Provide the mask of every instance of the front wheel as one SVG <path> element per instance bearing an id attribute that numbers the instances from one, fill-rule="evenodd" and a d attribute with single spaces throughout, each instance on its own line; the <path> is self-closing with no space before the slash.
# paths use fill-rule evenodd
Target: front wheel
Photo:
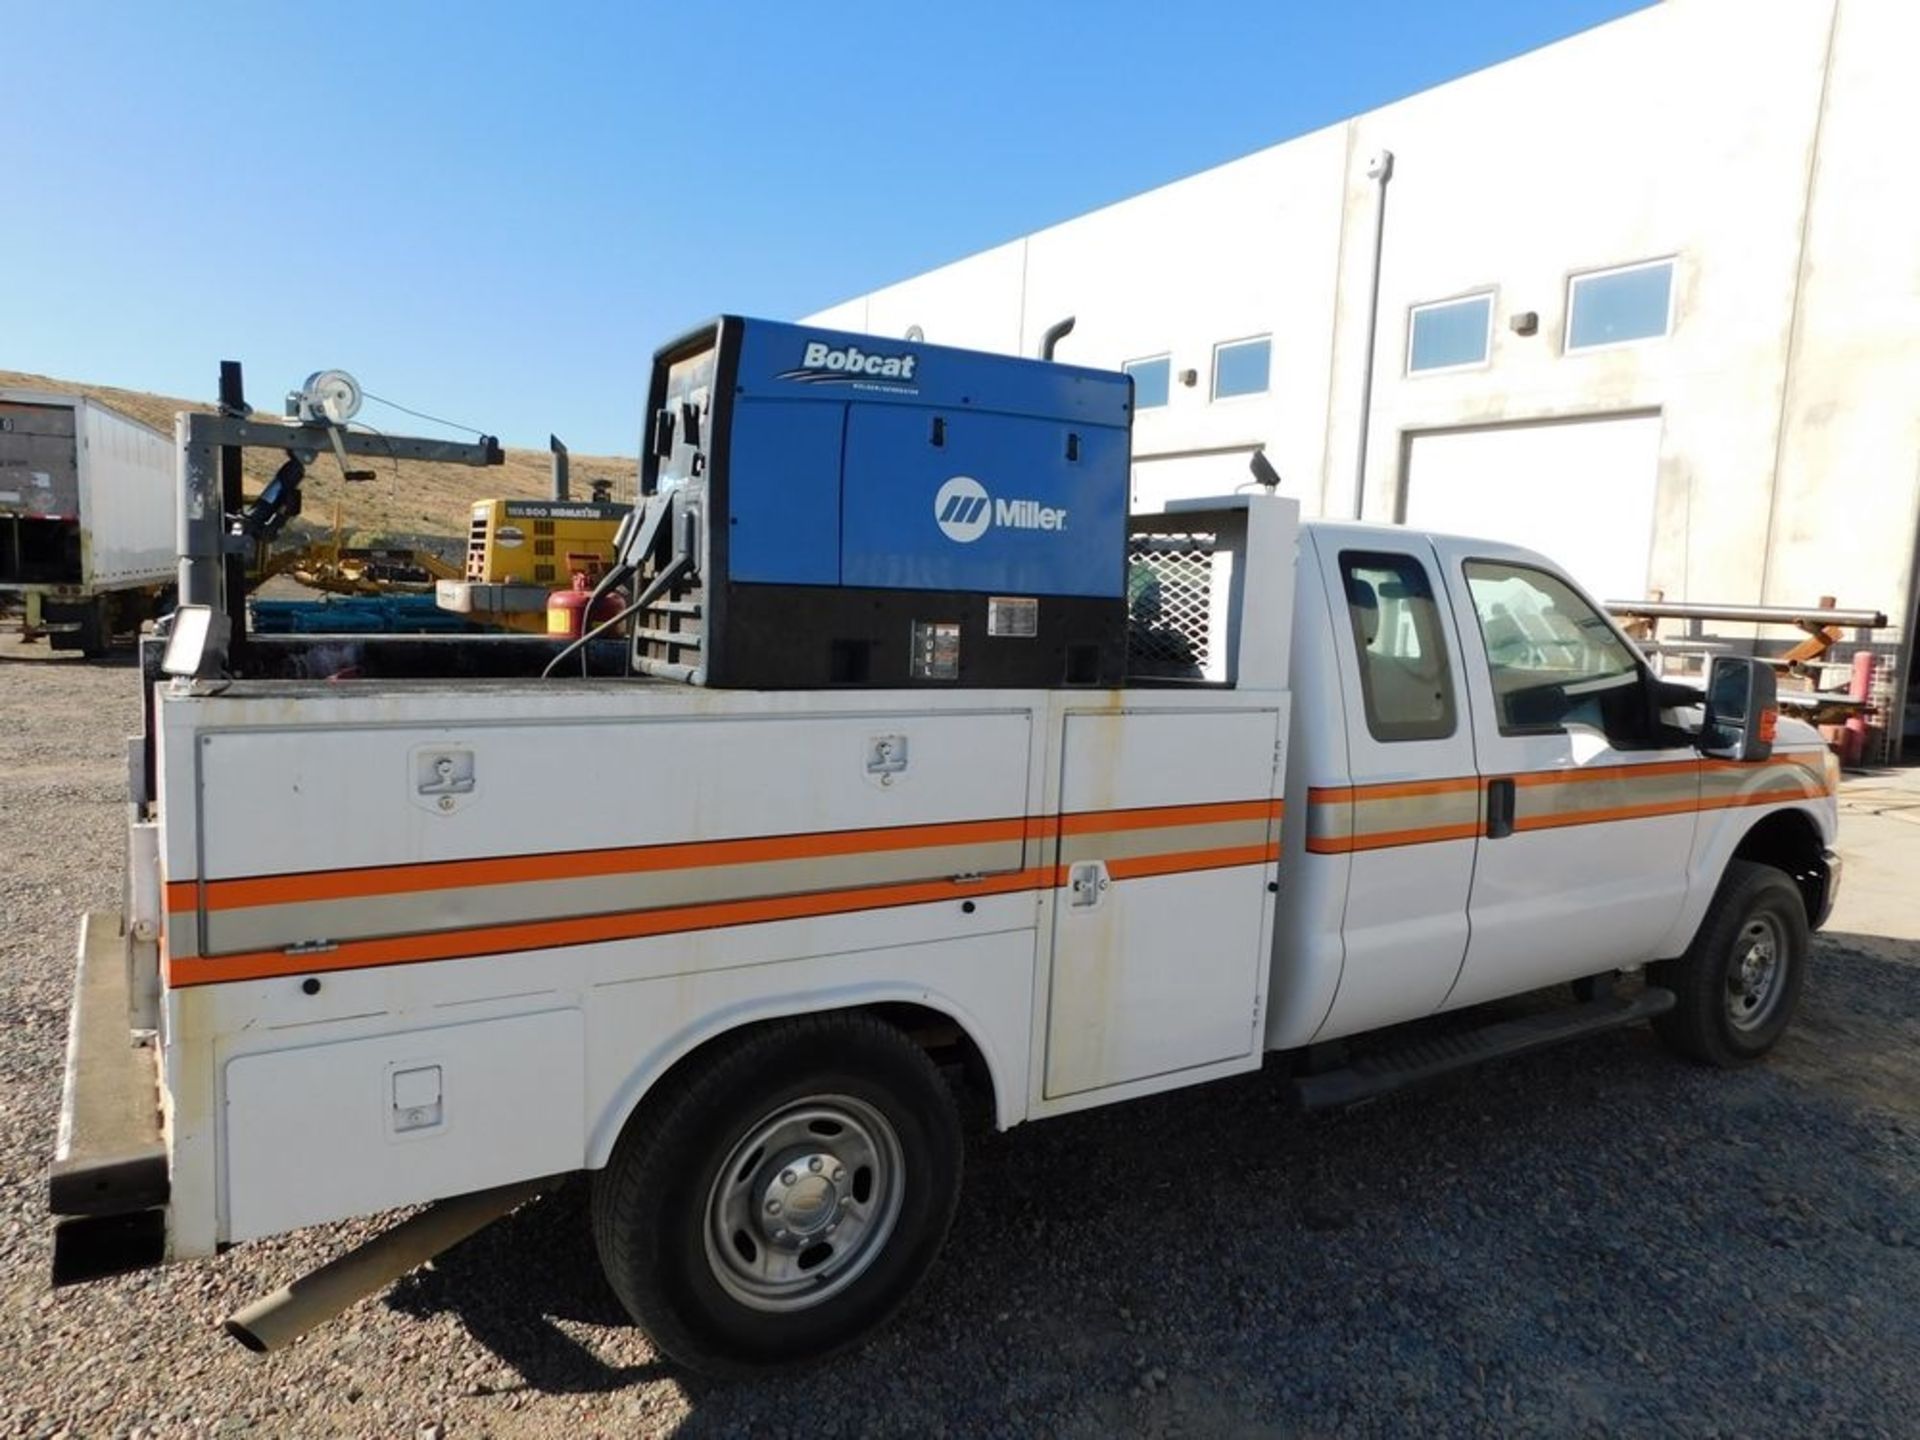
<path id="1" fill-rule="evenodd" d="M 776 1022 L 725 1040 L 642 1106 L 594 1182 L 592 1208 L 596 1243 L 610 1286 L 663 1352 L 692 1369 L 719 1376 L 823 1356 L 861 1337 L 890 1317 L 928 1269 L 942 1244 L 957 1203 L 961 1166 L 960 1126 L 953 1097 L 926 1054 L 903 1033 L 870 1015 L 843 1014 Z"/>
<path id="2" fill-rule="evenodd" d="M 1683 956 L 1650 966 L 1649 982 L 1674 991 L 1675 1008 L 1653 1021 L 1657 1033 L 1673 1050 L 1702 1062 L 1726 1068 L 1747 1063 L 1765 1055 L 1777 1042 L 1793 1018 L 1804 982 L 1810 932 L 1802 894 L 1790 876 L 1770 866 L 1737 860 L 1730 862 L 1719 890 L 1691 946 Z"/>

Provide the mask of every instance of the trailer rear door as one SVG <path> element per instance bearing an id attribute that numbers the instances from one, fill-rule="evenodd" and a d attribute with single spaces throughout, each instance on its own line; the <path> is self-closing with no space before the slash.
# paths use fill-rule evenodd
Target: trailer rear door
<path id="1" fill-rule="evenodd" d="M 77 584 L 82 578 L 76 521 L 79 513 L 79 482 L 74 408 L 66 406 L 0 400 L 0 585 Z"/>
<path id="2" fill-rule="evenodd" d="M 49 519 L 75 519 L 80 511 L 75 416 L 73 407 L 0 401 L 0 514 Z"/>

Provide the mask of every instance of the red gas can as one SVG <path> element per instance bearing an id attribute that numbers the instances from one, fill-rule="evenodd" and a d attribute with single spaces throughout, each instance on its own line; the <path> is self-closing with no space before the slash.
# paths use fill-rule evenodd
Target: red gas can
<path id="1" fill-rule="evenodd" d="M 558 637 L 577 638 L 582 634 L 582 616 L 589 602 L 594 581 L 586 572 L 574 572 L 571 589 L 550 591 L 547 606 L 547 634 Z M 626 603 L 618 590 L 605 595 L 594 608 L 590 624 L 599 625 L 619 615 Z"/>

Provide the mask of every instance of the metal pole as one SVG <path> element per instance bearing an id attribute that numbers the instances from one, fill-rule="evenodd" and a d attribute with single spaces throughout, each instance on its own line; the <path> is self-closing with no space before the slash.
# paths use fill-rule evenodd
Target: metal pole
<path id="1" fill-rule="evenodd" d="M 203 429 L 204 416 L 183 412 L 176 415 L 176 447 L 180 490 L 177 529 L 179 604 L 219 606 L 223 551 L 223 519 L 220 502 L 218 448 L 194 432 Z"/>
<path id="2" fill-rule="evenodd" d="M 1375 182 L 1376 191 L 1372 257 L 1359 415 L 1359 435 L 1357 449 L 1353 519 L 1363 518 L 1371 407 L 1386 205 L 1387 184 L 1392 175 L 1394 159 L 1392 152 L 1382 149 L 1369 160 L 1366 175 Z"/>
<path id="3" fill-rule="evenodd" d="M 228 664 L 236 670 L 244 666 L 246 638 L 247 554 L 240 547 L 228 547 L 221 561 L 223 595 L 228 624 Z M 230 445 L 219 448 L 222 544 L 224 548 L 226 517 L 236 515 L 244 509 L 244 469 L 242 448 Z M 219 369 L 219 411 L 224 417 L 245 418 L 249 412 L 245 401 L 242 368 L 238 361 L 221 361 Z M 267 553 L 262 546 L 261 559 L 263 564 Z"/>
<path id="4" fill-rule="evenodd" d="M 564 502 L 570 499 L 569 474 L 569 454 L 566 445 L 555 436 L 550 434 L 549 444 L 552 457 L 551 464 L 551 499 L 556 502 Z"/>

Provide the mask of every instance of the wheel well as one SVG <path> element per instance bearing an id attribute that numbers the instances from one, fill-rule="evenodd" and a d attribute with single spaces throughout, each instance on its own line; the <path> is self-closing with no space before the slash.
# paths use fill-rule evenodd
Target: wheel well
<path id="1" fill-rule="evenodd" d="M 948 1016 L 932 1008 L 905 1002 L 884 1002 L 855 1008 L 874 1015 L 904 1032 L 919 1045 L 950 1080 L 958 1079 L 964 1121 L 971 1127 L 981 1122 L 991 1129 L 998 1114 L 993 1078 L 982 1052 L 966 1029 Z"/>
<path id="2" fill-rule="evenodd" d="M 994 1128 L 997 1124 L 997 1100 L 992 1073 L 985 1056 L 966 1029 L 949 1015 L 931 1007 L 907 1002 L 878 1002 L 868 1004 L 808 1011 L 804 1015 L 869 1014 L 899 1030 L 923 1049 L 952 1085 L 961 1108 L 962 1122 L 969 1128 Z M 801 1016 L 783 1016 L 747 1022 L 707 1037 L 653 1078 L 638 1103 L 644 1105 L 648 1096 L 659 1094 L 668 1082 L 698 1063 L 718 1045 L 737 1040 L 744 1033 Z M 621 1118 L 621 1127 L 631 1122 L 634 1110 L 630 1107 Z"/>
<path id="3" fill-rule="evenodd" d="M 1763 817 L 1743 836 L 1732 858 L 1773 866 L 1793 878 L 1801 892 L 1809 924 L 1816 924 L 1822 918 L 1829 875 L 1821 836 L 1811 819 L 1797 810 L 1781 810 Z"/>

